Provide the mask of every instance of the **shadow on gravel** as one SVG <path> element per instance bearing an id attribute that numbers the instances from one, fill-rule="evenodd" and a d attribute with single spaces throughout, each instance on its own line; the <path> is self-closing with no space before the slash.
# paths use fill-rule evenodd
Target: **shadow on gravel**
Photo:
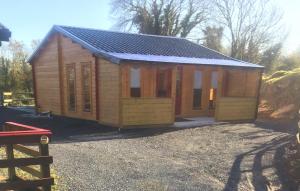
<path id="1" fill-rule="evenodd" d="M 255 122 L 255 126 L 264 129 L 268 129 L 273 131 L 287 133 L 295 135 L 297 131 L 298 125 L 298 119 L 294 119 L 294 120 L 285 121 L 267 120 L 258 120 Z"/>
<path id="2" fill-rule="evenodd" d="M 235 160 L 232 166 L 224 191 L 235 191 L 239 190 L 238 186 L 241 179 L 243 173 L 251 173 L 252 177 L 252 180 L 250 180 L 253 190 L 258 191 L 268 191 L 272 190 L 270 183 L 267 179 L 263 174 L 263 170 L 272 167 L 276 169 L 276 173 L 282 186 L 281 190 L 286 191 L 298 191 L 298 186 L 295 182 L 288 178 L 286 170 L 285 159 L 283 158 L 285 153 L 285 147 L 290 144 L 291 140 L 293 140 L 292 135 L 287 135 L 285 136 L 277 137 L 268 142 L 257 147 L 247 152 L 238 155 Z M 252 169 L 246 170 L 241 170 L 242 162 L 248 157 L 253 157 L 254 155 Z M 263 158 L 268 158 L 269 152 L 274 152 L 275 154 L 273 159 L 269 157 L 272 160 L 268 160 L 263 162 Z M 243 135 L 243 138 L 252 139 L 255 134 L 252 133 L 248 135 Z M 259 134 L 259 131 L 255 132 Z"/>
<path id="3" fill-rule="evenodd" d="M 81 142 L 98 141 L 102 140 L 123 139 L 129 139 L 145 137 L 156 136 L 165 133 L 187 129 L 188 128 L 173 128 L 169 127 L 163 128 L 149 128 L 129 129 L 125 129 L 120 131 L 116 128 L 111 127 L 98 124 L 97 122 L 72 118 L 57 116 L 53 116 L 52 118 L 42 117 L 34 117 L 30 114 L 26 112 L 8 108 L 4 107 L 0 107 L 0 127 L 6 122 L 11 121 L 28 125 L 36 126 L 37 127 L 47 129 L 52 131 L 53 135 L 51 143 L 54 144 L 58 143 Z"/>

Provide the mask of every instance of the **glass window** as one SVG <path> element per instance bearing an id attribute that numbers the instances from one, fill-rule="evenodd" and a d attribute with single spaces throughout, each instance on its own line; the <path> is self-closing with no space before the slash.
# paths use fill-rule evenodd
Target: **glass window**
<path id="1" fill-rule="evenodd" d="M 75 111 L 76 109 L 76 86 L 75 79 L 76 81 L 76 76 L 75 72 L 76 72 L 75 68 L 75 64 L 70 64 L 69 66 L 68 64 L 66 69 L 67 75 L 67 92 L 68 98 L 67 96 L 68 102 L 68 110 L 71 111 Z"/>
<path id="2" fill-rule="evenodd" d="M 82 65 L 82 87 L 83 111 L 90 112 L 91 110 L 91 65 L 89 64 L 86 64 Z"/>
<path id="3" fill-rule="evenodd" d="M 195 71 L 194 76 L 194 81 L 193 98 L 193 108 L 196 109 L 201 109 L 202 90 L 202 72 L 200 71 Z"/>
<path id="4" fill-rule="evenodd" d="M 141 96 L 140 79 L 140 68 L 131 68 L 130 73 L 130 89 L 131 97 L 139 97 Z"/>
<path id="5" fill-rule="evenodd" d="M 169 97 L 171 96 L 171 92 L 172 70 L 170 69 L 164 69 L 158 68 L 157 73 L 157 97 Z"/>
<path id="6" fill-rule="evenodd" d="M 214 71 L 213 73 L 212 71 L 212 75 L 211 86 L 212 88 L 216 89 L 218 85 L 218 72 Z"/>

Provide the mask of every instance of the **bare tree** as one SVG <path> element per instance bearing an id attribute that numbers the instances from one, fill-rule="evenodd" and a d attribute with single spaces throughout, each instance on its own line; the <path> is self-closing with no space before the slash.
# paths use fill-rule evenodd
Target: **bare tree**
<path id="1" fill-rule="evenodd" d="M 225 29 L 225 33 L 230 44 L 231 54 L 232 57 L 254 62 L 258 62 L 262 52 L 274 44 L 279 42 L 274 42 L 274 39 L 281 39 L 282 32 L 281 27 L 282 15 L 281 11 L 272 4 L 271 0 L 212 0 L 212 18 Z"/>
<path id="2" fill-rule="evenodd" d="M 140 33 L 159 35 L 171 36 L 175 36 L 179 35 L 182 37 L 186 37 L 194 28 L 198 26 L 202 23 L 207 19 L 207 9 L 205 0 L 112 0 L 112 10 L 114 14 L 118 17 L 118 26 L 123 27 L 128 30 L 135 29 Z"/>

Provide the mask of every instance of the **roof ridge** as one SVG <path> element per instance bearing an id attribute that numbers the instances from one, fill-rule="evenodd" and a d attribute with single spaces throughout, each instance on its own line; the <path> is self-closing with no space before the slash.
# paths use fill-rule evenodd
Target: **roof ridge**
<path id="1" fill-rule="evenodd" d="M 78 29 L 82 29 L 93 30 L 97 31 L 110 32 L 124 34 L 134 35 L 145 36 L 149 36 L 163 38 L 169 38 L 176 39 L 187 40 L 186 38 L 174 36 L 170 36 L 158 35 L 150 34 L 136 33 L 130 32 L 118 31 L 105 29 L 101 29 L 86 27 L 69 26 L 67 25 L 55 25 L 53 26 L 61 27 L 65 27 Z"/>

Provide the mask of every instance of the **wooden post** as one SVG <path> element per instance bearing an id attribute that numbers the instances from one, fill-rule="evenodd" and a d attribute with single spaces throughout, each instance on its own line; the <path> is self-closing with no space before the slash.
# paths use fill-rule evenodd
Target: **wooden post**
<path id="1" fill-rule="evenodd" d="M 258 83 L 256 98 L 256 107 L 255 116 L 254 120 L 256 120 L 258 116 L 258 112 L 260 100 L 260 91 L 262 82 L 263 70 L 261 70 L 259 76 L 260 78 Z"/>
<path id="2" fill-rule="evenodd" d="M 41 173 L 42 174 L 42 178 L 49 178 L 50 176 L 50 168 L 49 164 L 45 165 L 40 165 Z M 47 144 L 39 144 L 39 151 L 41 156 L 49 156 L 49 145 Z M 51 191 L 51 186 L 43 186 L 43 191 Z"/>
<path id="3" fill-rule="evenodd" d="M 225 73 L 224 69 L 222 67 L 218 67 L 218 82 L 217 91 L 216 104 L 214 117 L 216 121 L 219 121 L 219 102 L 222 97 L 224 97 L 224 88 L 226 87 L 224 83 L 226 83 L 226 81 L 224 81 L 224 78 L 226 74 Z"/>
<path id="4" fill-rule="evenodd" d="M 123 75 L 123 70 L 122 70 L 124 66 L 125 65 L 121 64 L 120 63 L 118 72 L 119 78 L 119 88 L 118 86 L 119 90 L 119 95 L 118 99 L 119 105 L 119 120 L 118 124 L 119 128 L 118 131 L 120 132 L 123 127 L 123 100 L 122 102 L 123 94 L 123 83 L 124 83 L 126 82 L 122 82 L 122 77 L 124 74 Z"/>
<path id="5" fill-rule="evenodd" d="M 32 69 L 32 73 L 33 87 L 34 100 L 35 106 L 35 113 L 37 114 L 39 112 L 37 100 L 37 92 L 36 88 L 37 88 L 36 82 L 36 78 L 35 65 L 33 61 L 31 64 Z"/>
<path id="6" fill-rule="evenodd" d="M 100 119 L 100 104 L 99 100 L 100 102 L 99 89 L 100 89 L 99 84 L 100 86 L 99 77 L 99 70 L 100 72 L 99 67 L 100 62 L 99 64 L 99 59 L 95 54 L 95 84 L 96 88 L 95 86 L 96 102 L 96 120 L 99 121 Z"/>
<path id="7" fill-rule="evenodd" d="M 14 158 L 14 156 L 13 145 L 11 144 L 7 145 L 6 146 L 6 155 L 8 160 L 13 160 Z M 13 181 L 16 180 L 16 174 L 15 167 L 9 167 L 8 170 L 9 181 Z"/>
<path id="8" fill-rule="evenodd" d="M 64 74 L 63 73 L 64 69 L 63 62 L 62 43 L 61 35 L 57 35 L 57 51 L 58 59 L 59 77 L 59 81 L 60 99 L 60 105 L 61 115 L 63 115 L 65 114 L 64 101 L 64 82 L 63 78 Z"/>
<path id="9" fill-rule="evenodd" d="M 297 148 L 298 156 L 300 156 L 300 120 L 298 123 L 298 134 L 297 132 L 296 137 L 297 142 L 296 145 L 297 143 Z M 300 109 L 298 112 L 300 118 Z"/>
<path id="10" fill-rule="evenodd" d="M 7 160 L 12 160 L 14 159 L 14 155 L 13 146 L 12 144 L 8 144 L 7 146 L 6 144 L 6 154 Z M 16 179 L 16 174 L 15 167 L 9 167 L 8 170 L 9 181 L 12 181 Z M 8 125 L 4 124 L 3 129 L 5 131 L 9 131 L 10 127 Z"/>

